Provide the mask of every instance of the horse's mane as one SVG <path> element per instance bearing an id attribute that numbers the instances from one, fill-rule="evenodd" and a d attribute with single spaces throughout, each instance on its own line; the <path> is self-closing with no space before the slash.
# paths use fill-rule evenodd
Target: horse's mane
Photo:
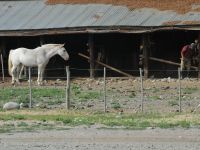
<path id="1" fill-rule="evenodd" d="M 40 47 L 52 46 L 58 46 L 62 44 L 45 44 Z"/>

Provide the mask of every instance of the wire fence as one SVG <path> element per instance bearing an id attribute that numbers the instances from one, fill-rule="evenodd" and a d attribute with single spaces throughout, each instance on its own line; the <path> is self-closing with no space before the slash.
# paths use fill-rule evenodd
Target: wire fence
<path id="1" fill-rule="evenodd" d="M 107 75 L 110 70 L 106 68 L 94 70 L 97 71 L 101 71 L 102 76 L 92 79 L 88 77 L 82 78 L 75 77 L 71 75 L 74 70 L 77 71 L 76 68 L 71 68 L 68 67 L 64 68 L 48 69 L 45 71 L 52 71 L 57 73 L 61 72 L 64 73 L 60 76 L 45 77 L 45 79 L 42 86 L 38 86 L 36 81 L 37 79 L 36 71 L 29 68 L 27 76 L 23 78 L 21 83 L 11 87 L 11 78 L 4 78 L 4 82 L 1 82 L 0 87 L 0 106 L 9 101 L 15 101 L 19 103 L 23 103 L 30 108 L 34 107 L 47 108 L 51 109 L 55 108 L 70 109 L 84 109 L 88 110 L 109 112 L 109 111 L 128 112 L 160 112 L 164 113 L 171 112 L 190 112 L 197 111 L 200 103 L 200 87 L 199 89 L 200 82 L 196 76 L 192 77 L 185 77 L 181 78 L 181 74 L 180 70 L 173 70 L 174 75 L 176 71 L 176 77 L 172 77 L 158 78 L 152 77 L 148 79 L 144 79 L 142 69 L 136 70 L 131 70 L 133 74 L 138 74 L 138 76 L 130 77 L 108 77 Z M 78 69 L 79 73 L 88 72 L 88 69 Z M 198 74 L 196 70 L 191 72 L 192 73 Z"/>

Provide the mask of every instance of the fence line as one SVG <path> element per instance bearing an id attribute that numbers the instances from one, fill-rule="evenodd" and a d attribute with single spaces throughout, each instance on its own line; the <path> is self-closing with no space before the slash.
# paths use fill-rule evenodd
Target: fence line
<path id="1" fill-rule="evenodd" d="M 183 111 L 182 110 L 181 103 L 181 71 L 179 67 L 178 70 L 178 76 L 179 86 L 178 90 L 179 88 L 179 112 Z"/>
<path id="2" fill-rule="evenodd" d="M 29 92 L 30 96 L 29 94 L 30 97 L 29 108 L 32 108 L 32 84 L 31 71 L 31 67 L 29 67 Z"/>
<path id="3" fill-rule="evenodd" d="M 70 73 L 69 66 L 66 66 L 66 71 L 67 79 L 66 92 L 66 107 L 68 111 L 70 108 Z"/>
<path id="4" fill-rule="evenodd" d="M 104 112 L 107 112 L 107 106 L 106 93 L 106 68 L 104 66 Z"/>
<path id="5" fill-rule="evenodd" d="M 4 66 L 3 57 L 1 53 L 1 60 L 2 72 L 2 80 L 4 83 L 5 78 L 4 80 L 5 75 L 4 70 Z"/>
<path id="6" fill-rule="evenodd" d="M 140 67 L 139 71 L 140 69 L 140 76 L 141 90 L 141 110 L 143 113 L 143 104 L 144 94 L 143 81 L 142 69 Z"/>
<path id="7" fill-rule="evenodd" d="M 147 105 L 146 101 L 144 101 L 145 96 L 148 95 L 148 89 L 145 89 L 143 83 L 145 81 L 143 78 L 143 71 L 140 67 L 139 72 L 140 76 L 138 80 L 140 85 L 140 90 L 139 88 L 140 94 L 140 101 L 139 101 L 141 108 L 141 112 L 145 112 L 147 108 L 146 105 Z M 70 98 L 70 92 L 71 94 L 70 87 L 70 83 L 71 85 L 70 78 L 71 78 L 70 73 L 71 67 L 70 69 L 68 65 L 66 68 L 66 77 L 63 79 L 66 79 L 66 86 L 64 87 L 66 91 L 65 93 L 66 93 L 65 99 L 66 105 L 66 109 L 70 109 L 70 103 L 74 100 Z M 100 79 L 103 81 L 102 84 L 99 84 L 97 85 L 102 86 L 103 91 L 103 95 L 102 94 L 101 101 L 103 96 L 103 98 L 104 106 L 102 109 L 102 111 L 107 112 L 107 111 L 109 104 L 108 102 L 109 98 L 108 96 L 107 98 L 107 78 L 106 76 L 107 68 L 104 68 L 104 71 L 103 78 Z M 178 88 L 176 87 L 178 95 L 178 97 L 175 97 L 180 101 L 176 101 L 178 102 L 179 110 L 177 111 L 181 112 L 183 111 L 182 108 L 182 97 L 183 99 L 182 90 L 182 86 L 181 82 L 182 82 L 181 78 L 181 74 L 180 67 L 177 72 L 178 72 L 178 78 L 177 80 Z M 31 72 L 32 70 L 33 69 L 29 68 L 29 99 L 30 97 L 29 104 L 30 109 L 32 106 L 32 98 L 33 100 L 32 93 L 32 76 Z M 184 101 L 183 102 L 184 104 Z"/>

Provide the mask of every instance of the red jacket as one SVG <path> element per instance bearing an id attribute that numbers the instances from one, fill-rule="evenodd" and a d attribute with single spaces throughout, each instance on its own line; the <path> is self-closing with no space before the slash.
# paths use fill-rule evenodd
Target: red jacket
<path id="1" fill-rule="evenodd" d="M 193 54 L 193 50 L 191 49 L 190 45 L 186 45 L 182 48 L 181 52 L 181 56 L 185 57 L 186 58 L 192 58 Z"/>

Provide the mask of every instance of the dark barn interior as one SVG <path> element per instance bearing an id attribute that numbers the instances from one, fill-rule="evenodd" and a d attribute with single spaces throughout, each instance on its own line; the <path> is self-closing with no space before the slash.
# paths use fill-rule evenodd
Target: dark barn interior
<path id="1" fill-rule="evenodd" d="M 78 54 L 80 53 L 85 55 L 89 57 L 89 37 L 91 34 L 64 34 L 62 35 L 55 35 L 35 36 L 1 37 L 1 42 L 3 46 L 4 44 L 3 53 L 4 63 L 6 76 L 8 76 L 7 71 L 7 63 L 9 51 L 11 49 L 15 49 L 19 47 L 24 47 L 32 49 L 42 44 L 51 43 L 66 43 L 65 47 L 69 54 L 70 60 L 66 63 L 60 56 L 56 56 L 51 59 L 48 64 L 46 69 L 45 76 L 50 77 L 66 77 L 65 69 L 65 65 L 69 65 L 71 69 L 71 76 L 81 77 L 85 77 L 90 75 L 90 66 L 89 59 L 84 58 Z M 94 54 L 94 59 L 104 63 L 112 67 L 135 76 L 139 75 L 138 70 L 141 66 L 139 63 L 139 57 L 141 52 L 140 47 L 142 40 L 144 34 L 120 33 L 103 33 L 99 34 L 92 34 L 93 42 Z M 163 31 L 148 33 L 150 39 L 150 43 L 148 48 L 149 52 L 149 56 L 152 57 L 175 62 L 180 64 L 180 53 L 181 47 L 192 42 L 198 38 L 198 31 L 176 31 L 172 30 L 170 31 Z M 176 69 L 177 71 L 178 66 L 156 61 L 150 59 L 148 66 L 149 72 L 149 76 L 160 77 L 177 76 Z M 95 62 L 95 76 L 103 76 L 103 66 Z M 124 76 L 117 72 L 107 69 L 107 76 Z M 37 76 L 37 71 L 33 71 L 33 75 Z"/>

